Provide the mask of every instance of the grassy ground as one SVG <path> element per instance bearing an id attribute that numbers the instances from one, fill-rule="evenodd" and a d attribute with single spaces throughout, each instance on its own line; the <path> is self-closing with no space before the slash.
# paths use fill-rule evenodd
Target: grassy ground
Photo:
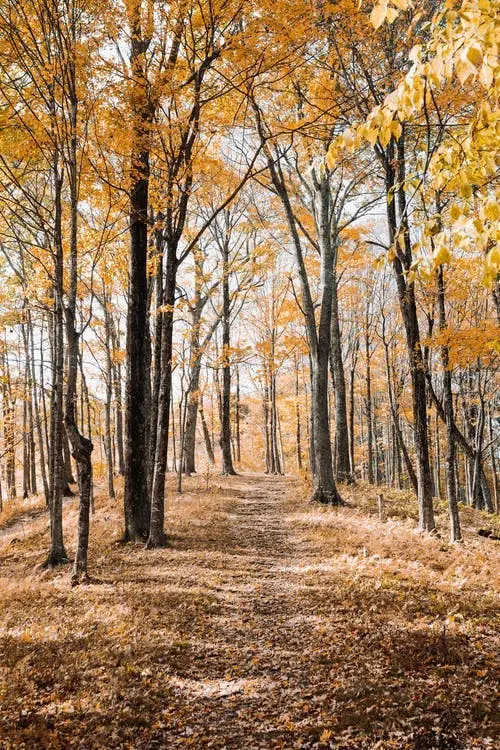
<path id="1" fill-rule="evenodd" d="M 170 548 L 148 552 L 139 546 L 119 546 L 120 506 L 97 496 L 90 554 L 94 583 L 71 589 L 67 569 L 41 573 L 35 570 L 47 547 L 47 516 L 32 511 L 22 522 L 11 514 L 0 535 L 0 748 L 165 749 L 170 748 L 297 748 L 449 750 L 497 747 L 499 640 L 495 578 L 499 572 L 499 542 L 476 535 L 479 527 L 491 527 L 491 520 L 471 510 L 464 510 L 465 545 L 451 547 L 446 540 L 446 510 L 440 507 L 441 538 L 417 535 L 412 519 L 405 519 L 414 504 L 407 494 L 385 491 L 388 521 L 378 521 L 376 491 L 365 487 L 343 490 L 348 504 L 340 510 L 311 507 L 299 482 L 250 474 L 234 478 L 190 479 L 181 498 L 171 492 L 167 511 Z M 64 506 L 68 550 L 73 550 L 78 504 L 72 499 Z"/>

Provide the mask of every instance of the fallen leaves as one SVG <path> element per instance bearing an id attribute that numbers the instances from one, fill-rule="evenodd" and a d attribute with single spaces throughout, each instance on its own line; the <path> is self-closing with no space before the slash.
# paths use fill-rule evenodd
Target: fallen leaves
<path id="1" fill-rule="evenodd" d="M 415 532 L 412 521 L 404 521 L 412 497 L 386 491 L 387 523 L 377 520 L 376 492 L 362 486 L 350 491 L 349 507 L 338 510 L 318 508 L 305 503 L 299 482 L 255 476 L 221 480 L 221 491 L 206 494 L 195 478 L 188 481 L 186 499 L 171 494 L 167 517 L 174 545 L 151 553 L 139 547 L 112 546 L 109 540 L 119 512 L 99 496 L 92 553 L 99 582 L 71 590 L 66 572 L 34 577 L 31 572 L 32 541 L 29 532 L 13 556 L 7 543 L 0 557 L 0 582 L 3 602 L 0 625 L 0 748 L 127 748 L 141 750 L 170 747 L 219 748 L 316 748 L 320 750 L 429 750 L 433 748 L 492 749 L 495 726 L 493 698 L 498 664 L 497 602 L 493 582 L 499 553 L 489 540 L 478 537 L 473 524 L 481 514 L 465 513 L 466 543 L 458 549 Z M 29 526 L 39 548 L 39 520 Z"/>

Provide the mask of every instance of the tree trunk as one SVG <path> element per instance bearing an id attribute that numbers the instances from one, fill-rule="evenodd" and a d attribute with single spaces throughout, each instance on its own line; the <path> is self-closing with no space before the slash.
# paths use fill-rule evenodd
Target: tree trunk
<path id="1" fill-rule="evenodd" d="M 113 386 L 114 396 L 115 428 L 115 442 L 117 451 L 118 465 L 118 472 L 120 476 L 124 476 L 125 472 L 124 447 L 123 424 L 122 397 L 122 374 L 120 362 L 114 358 L 113 365 Z M 118 353 L 120 346 L 120 336 L 118 327 L 114 320 L 114 318 L 110 313 L 110 318 L 112 342 L 114 352 Z"/>
<path id="2" fill-rule="evenodd" d="M 163 217 L 160 213 L 156 218 L 155 241 L 155 261 L 156 267 L 155 272 L 155 302 L 154 335 L 153 364 L 151 408 L 150 423 L 149 468 L 148 466 L 150 486 L 153 487 L 153 482 L 157 441 L 158 417 L 160 398 L 161 381 L 162 333 L 164 316 L 161 310 L 164 302 L 164 272 L 163 268 L 164 246 L 164 237 L 161 225 Z"/>
<path id="3" fill-rule="evenodd" d="M 295 372 L 295 406 L 296 428 L 296 446 L 297 468 L 300 473 L 302 470 L 302 456 L 301 433 L 301 416 L 299 398 L 299 371 L 297 358 L 295 354 L 294 358 Z"/>
<path id="4" fill-rule="evenodd" d="M 371 361 L 370 342 L 368 326 L 368 314 L 367 312 L 365 324 L 365 354 L 366 376 L 366 390 L 365 405 L 367 429 L 367 479 L 369 484 L 374 484 L 373 461 L 373 431 L 372 408 L 371 381 Z"/>
<path id="5" fill-rule="evenodd" d="M 54 155 L 53 173 L 54 201 L 55 216 L 54 221 L 54 301 L 52 346 L 53 352 L 52 365 L 51 425 L 50 448 L 50 549 L 44 565 L 49 567 L 68 562 L 63 540 L 62 503 L 63 497 L 62 493 L 65 475 L 63 459 L 63 401 L 64 355 L 63 266 L 62 225 L 62 177 L 59 171 L 57 151 Z"/>
<path id="6" fill-rule="evenodd" d="M 199 397 L 198 393 L 199 389 L 201 370 L 201 357 L 199 352 L 192 367 L 191 378 L 188 400 L 186 422 L 184 437 L 183 472 L 188 476 L 196 472 L 195 461 L 196 435 L 196 431 L 199 402 Z M 199 342 L 195 345 L 199 348 Z"/>
<path id="7" fill-rule="evenodd" d="M 78 178 L 77 129 L 77 97 L 75 64 L 73 58 L 69 61 L 69 93 L 71 136 L 68 162 L 70 187 L 70 262 L 68 304 L 65 310 L 66 333 L 68 350 L 68 366 L 66 382 L 65 407 L 65 417 L 64 421 L 66 434 L 70 442 L 73 456 L 76 462 L 80 500 L 79 507 L 77 548 L 75 557 L 73 573 L 73 582 L 77 582 L 87 576 L 87 561 L 89 530 L 89 518 L 92 490 L 92 468 L 91 455 L 93 448 L 91 440 L 83 436 L 78 427 L 76 416 L 78 368 L 79 356 L 79 334 L 76 328 L 77 287 L 78 283 Z M 73 18 L 71 44 L 76 45 L 76 30 Z"/>
<path id="8" fill-rule="evenodd" d="M 393 392 L 388 346 L 387 342 L 384 339 L 385 362 L 386 368 L 387 386 L 392 422 L 397 444 L 398 475 L 399 485 L 401 485 L 401 467 L 400 452 L 402 453 L 410 483 L 415 493 L 418 494 L 418 483 L 416 474 L 412 464 L 404 438 L 401 429 L 398 406 L 395 396 Z"/>
<path id="9" fill-rule="evenodd" d="M 223 278 L 222 283 L 223 303 L 222 326 L 222 400 L 220 444 L 222 452 L 222 475 L 236 475 L 233 464 L 231 446 L 231 373 L 230 350 L 230 304 L 229 281 L 229 239 L 227 235 L 222 246 L 223 262 Z"/>
<path id="10" fill-rule="evenodd" d="M 145 541 L 149 535 L 151 509 L 148 482 L 149 416 L 150 402 L 150 353 L 148 315 L 148 288 L 147 277 L 148 239 L 149 145 L 150 131 L 153 114 L 149 100 L 145 55 L 150 42 L 143 38 L 139 3 L 128 4 L 130 32 L 131 102 L 133 132 L 130 168 L 131 181 L 129 215 L 130 229 L 129 284 L 126 345 L 127 365 L 125 407 L 125 485 L 124 489 L 125 541 Z"/>
<path id="11" fill-rule="evenodd" d="M 236 364 L 236 389 L 235 412 L 235 422 L 236 444 L 236 461 L 239 465 L 241 462 L 241 453 L 240 412 L 240 379 L 239 368 Z"/>
<path id="12" fill-rule="evenodd" d="M 349 445 L 350 467 L 351 474 L 354 480 L 355 474 L 355 455 L 354 448 L 355 444 L 354 433 L 354 425 L 355 407 L 354 388 L 356 364 L 359 348 L 359 339 L 357 339 L 352 357 L 352 361 L 350 369 L 349 388 L 349 422 L 348 426 L 349 436 Z"/>
<path id="13" fill-rule="evenodd" d="M 429 457 L 427 425 L 427 409 L 425 371 L 421 347 L 414 284 L 406 279 L 412 263 L 412 251 L 409 225 L 406 208 L 404 134 L 397 142 L 397 176 L 395 170 L 394 138 L 389 145 L 385 155 L 388 228 L 391 247 L 395 248 L 394 257 L 392 262 L 397 284 L 399 302 L 405 330 L 408 355 L 411 373 L 414 437 L 417 465 L 419 524 L 420 531 L 433 532 L 435 527 L 432 492 L 432 478 Z M 397 201 L 401 226 L 400 235 L 403 241 L 403 249 L 397 242 L 398 223 L 396 213 L 396 201 L 392 194 L 397 187 Z"/>
<path id="14" fill-rule="evenodd" d="M 213 450 L 212 443 L 208 426 L 205 418 L 203 406 L 203 400 L 200 396 L 199 407 L 200 417 L 201 421 L 207 456 L 208 460 L 211 465 L 215 465 L 215 458 Z"/>
<path id="15" fill-rule="evenodd" d="M 335 417 L 335 437 L 336 453 L 335 464 L 337 481 L 352 484 L 354 479 L 351 469 L 347 412 L 346 387 L 342 351 L 338 304 L 338 280 L 334 271 L 332 294 L 331 346 L 330 360 L 331 374 L 334 391 Z"/>
<path id="16" fill-rule="evenodd" d="M 105 382 L 106 393 L 105 404 L 105 449 L 107 468 L 107 473 L 108 495 L 110 499 L 115 499 L 113 453 L 112 430 L 112 409 L 113 387 L 113 366 L 111 352 L 112 342 L 111 331 L 110 312 L 108 308 L 108 301 L 105 293 L 103 296 L 103 304 L 105 336 L 106 373 Z"/>
<path id="17" fill-rule="evenodd" d="M 36 380 L 34 348 L 34 333 L 32 320 L 30 311 L 28 311 L 28 333 L 30 345 L 32 377 L 32 392 L 34 416 L 37 434 L 40 463 L 40 470 L 46 503 L 49 504 L 49 487 L 47 477 L 45 450 L 42 427 L 42 417 L 40 413 L 38 398 L 38 390 Z"/>
<path id="18" fill-rule="evenodd" d="M 156 548 L 165 547 L 167 540 L 164 531 L 165 477 L 166 477 L 170 415 L 172 371 L 173 332 L 177 263 L 174 247 L 167 242 L 167 253 L 165 279 L 164 302 L 161 343 L 161 370 L 155 462 L 151 498 L 151 520 L 149 537 L 147 543 L 147 548 Z M 179 461 L 182 461 L 182 449 Z"/>
<path id="19" fill-rule="evenodd" d="M 441 357 L 443 368 L 443 397 L 447 439 L 446 450 L 446 481 L 450 523 L 450 541 L 453 543 L 461 540 L 461 532 L 458 505 L 456 477 L 455 471 L 456 457 L 455 437 L 453 430 L 454 418 L 452 384 L 452 377 L 449 360 L 449 348 L 443 343 L 441 347 Z M 439 266 L 437 273 L 437 296 L 440 332 L 444 332 L 446 328 L 445 293 L 443 267 Z"/>

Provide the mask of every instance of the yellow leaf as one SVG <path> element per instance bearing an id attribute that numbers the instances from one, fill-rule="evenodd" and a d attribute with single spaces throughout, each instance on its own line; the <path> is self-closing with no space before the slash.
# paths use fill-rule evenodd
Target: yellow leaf
<path id="1" fill-rule="evenodd" d="M 392 122 L 390 127 L 392 135 L 398 140 L 401 136 L 402 132 L 402 127 L 401 123 L 396 120 Z"/>
<path id="2" fill-rule="evenodd" d="M 496 200 L 491 200 L 486 203 L 484 209 L 484 213 L 487 219 L 491 221 L 495 221 L 500 220 L 500 205 Z"/>
<path id="3" fill-rule="evenodd" d="M 470 65 L 465 62 L 465 61 L 461 59 L 456 62 L 456 72 L 457 76 L 462 84 L 471 76 L 472 72 Z"/>
<path id="4" fill-rule="evenodd" d="M 391 132 L 391 128 L 386 126 L 380 130 L 379 137 L 380 142 L 383 147 L 387 146 L 387 145 L 391 139 L 392 134 Z"/>
<path id="5" fill-rule="evenodd" d="M 451 259 L 450 251 L 446 246 L 442 245 L 438 249 L 434 255 L 433 262 L 434 260 L 434 266 L 437 267 L 445 263 L 449 263 Z"/>
<path id="6" fill-rule="evenodd" d="M 487 262 L 490 267 L 494 269 L 500 268 L 500 250 L 498 246 L 494 246 L 489 252 L 487 258 Z"/>
<path id="7" fill-rule="evenodd" d="M 482 84 L 485 88 L 489 88 L 491 86 L 493 79 L 493 70 L 489 65 L 483 64 L 480 72 L 479 79 Z"/>
<path id="8" fill-rule="evenodd" d="M 381 26 L 385 19 L 388 11 L 387 4 L 387 0 L 381 0 L 381 2 L 377 3 L 372 10 L 370 17 L 370 21 L 373 26 L 376 30 Z"/>
<path id="9" fill-rule="evenodd" d="M 481 67 L 483 62 L 483 58 L 481 50 L 478 47 L 470 46 L 467 52 L 467 59 L 477 68 Z"/>

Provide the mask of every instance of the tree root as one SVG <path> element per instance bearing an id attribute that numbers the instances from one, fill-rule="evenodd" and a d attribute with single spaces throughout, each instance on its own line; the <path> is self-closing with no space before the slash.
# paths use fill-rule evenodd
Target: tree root
<path id="1" fill-rule="evenodd" d="M 311 502 L 315 503 L 319 503 L 325 505 L 329 505 L 339 507 L 344 506 L 345 504 L 339 494 L 335 491 L 326 490 L 322 488 L 316 488 L 313 493 L 311 497 Z"/>

